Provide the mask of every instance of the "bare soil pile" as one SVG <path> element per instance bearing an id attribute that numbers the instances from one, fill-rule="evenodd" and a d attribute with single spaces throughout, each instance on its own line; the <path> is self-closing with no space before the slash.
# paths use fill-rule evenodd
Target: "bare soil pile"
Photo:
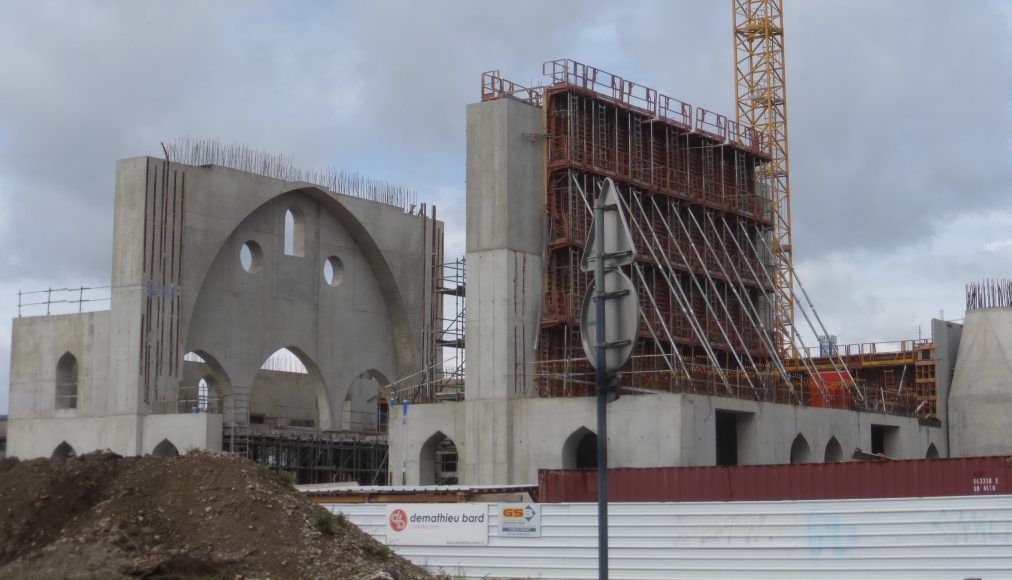
<path id="1" fill-rule="evenodd" d="M 327 578 L 412 580 L 431 577 L 339 517 L 333 518 L 273 473 L 233 454 L 202 452 L 169 458 L 147 456 L 126 458 L 110 453 L 94 453 L 64 461 L 41 459 L 26 461 L 0 460 L 0 578 L 235 578 Z"/>

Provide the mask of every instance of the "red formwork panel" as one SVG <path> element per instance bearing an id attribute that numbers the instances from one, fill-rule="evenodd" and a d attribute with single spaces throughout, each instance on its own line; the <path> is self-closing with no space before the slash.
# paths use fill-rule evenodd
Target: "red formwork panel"
<path id="1" fill-rule="evenodd" d="M 1012 494 L 1012 457 L 998 457 L 850 462 L 815 464 L 707 467 L 621 468 L 609 469 L 609 501 L 628 502 L 763 501 L 955 496 Z M 596 470 L 539 470 L 539 500 L 546 503 L 597 501 Z"/>

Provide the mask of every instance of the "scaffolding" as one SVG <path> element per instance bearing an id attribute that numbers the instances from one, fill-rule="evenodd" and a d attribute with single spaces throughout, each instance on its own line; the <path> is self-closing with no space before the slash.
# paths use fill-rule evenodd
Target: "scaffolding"
<path id="1" fill-rule="evenodd" d="M 582 350 L 579 324 L 581 303 L 590 277 L 578 268 L 591 220 L 590 202 L 605 177 L 616 181 L 638 255 L 626 272 L 637 287 L 641 313 L 637 348 L 621 372 L 624 393 L 676 392 L 709 394 L 771 402 L 882 411 L 901 414 L 924 413 L 933 384 L 926 363 L 891 382 L 877 376 L 855 376 L 840 352 L 814 357 L 795 328 L 794 307 L 814 337 L 829 334 L 789 260 L 783 261 L 781 200 L 769 185 L 770 149 L 765 136 L 750 127 L 601 70 L 570 60 L 545 62 L 545 85 L 527 88 L 502 79 L 497 70 L 483 74 L 483 101 L 510 96 L 543 108 L 547 143 L 546 176 L 547 239 L 542 314 L 536 362 L 527 370 L 542 397 L 588 396 L 594 392 L 593 371 Z M 791 313 L 783 311 L 783 280 L 790 280 Z"/>
<path id="2" fill-rule="evenodd" d="M 344 482 L 355 482 L 361 485 L 386 485 L 388 481 L 388 442 L 385 434 L 327 433 L 307 433 L 272 431 L 257 432 L 231 429 L 224 433 L 223 448 L 239 453 L 238 448 L 244 449 L 240 454 L 273 471 L 292 473 L 297 484 Z"/>
<path id="3" fill-rule="evenodd" d="M 465 259 L 461 257 L 449 262 L 434 263 L 432 267 L 430 321 L 422 335 L 423 362 L 422 368 L 410 375 L 400 378 L 390 385 L 390 394 L 396 399 L 406 399 L 413 403 L 429 403 L 441 401 L 455 401 L 464 399 L 465 347 L 464 330 L 465 322 L 466 276 Z"/>

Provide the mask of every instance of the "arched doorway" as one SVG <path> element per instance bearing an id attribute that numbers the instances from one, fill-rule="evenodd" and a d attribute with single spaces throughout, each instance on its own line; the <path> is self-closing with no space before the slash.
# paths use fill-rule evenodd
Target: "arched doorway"
<path id="1" fill-rule="evenodd" d="M 569 436 L 564 443 L 562 453 L 562 465 L 564 469 L 588 469 L 597 467 L 597 435 L 585 427 L 580 427 Z"/>
<path id="2" fill-rule="evenodd" d="M 929 445 L 926 454 L 927 459 L 939 458 L 939 453 L 935 445 L 933 443 Z"/>
<path id="3" fill-rule="evenodd" d="M 824 462 L 828 463 L 843 462 L 843 455 L 842 448 L 837 439 L 833 435 L 830 439 L 826 446 L 824 457 Z"/>
<path id="4" fill-rule="evenodd" d="M 353 380 L 343 401 L 341 429 L 347 431 L 365 432 L 386 431 L 386 425 L 387 399 L 385 395 L 389 382 L 384 374 L 374 369 L 370 369 L 361 373 Z"/>
<path id="5" fill-rule="evenodd" d="M 248 410 L 250 423 L 263 424 L 272 428 L 296 428 L 324 430 L 333 430 L 330 400 L 324 380 L 315 362 L 302 350 L 290 345 L 279 349 L 266 358 L 253 380 Z"/>
<path id="6" fill-rule="evenodd" d="M 71 458 L 76 457 L 76 453 L 72 446 L 70 446 L 66 441 L 62 441 L 53 451 L 51 458 L 58 460 L 65 460 Z"/>
<path id="7" fill-rule="evenodd" d="M 152 456 L 163 457 L 167 457 L 178 456 L 179 454 L 178 450 L 175 445 L 171 443 L 168 439 L 163 439 L 152 451 Z"/>
<path id="8" fill-rule="evenodd" d="M 203 412 L 224 414 L 224 420 L 229 423 L 234 421 L 232 389 L 229 377 L 216 358 L 205 351 L 198 350 L 187 352 L 184 356 L 183 374 L 178 387 L 178 412 L 183 413 Z"/>
<path id="9" fill-rule="evenodd" d="M 793 464 L 809 463 L 811 459 L 811 455 L 810 448 L 807 441 L 803 435 L 799 433 L 793 441 L 790 452 L 790 463 Z"/>
<path id="10" fill-rule="evenodd" d="M 458 454 L 456 445 L 451 439 L 441 432 L 436 431 L 422 446 L 419 458 L 419 485 L 456 485 L 459 480 L 457 468 L 458 460 Z"/>

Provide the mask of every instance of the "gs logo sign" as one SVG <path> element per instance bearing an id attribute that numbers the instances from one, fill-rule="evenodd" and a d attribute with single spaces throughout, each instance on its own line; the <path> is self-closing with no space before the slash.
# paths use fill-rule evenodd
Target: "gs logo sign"
<path id="1" fill-rule="evenodd" d="M 510 519 L 523 519 L 525 516 L 525 510 L 522 508 L 502 508 L 502 517 Z"/>

